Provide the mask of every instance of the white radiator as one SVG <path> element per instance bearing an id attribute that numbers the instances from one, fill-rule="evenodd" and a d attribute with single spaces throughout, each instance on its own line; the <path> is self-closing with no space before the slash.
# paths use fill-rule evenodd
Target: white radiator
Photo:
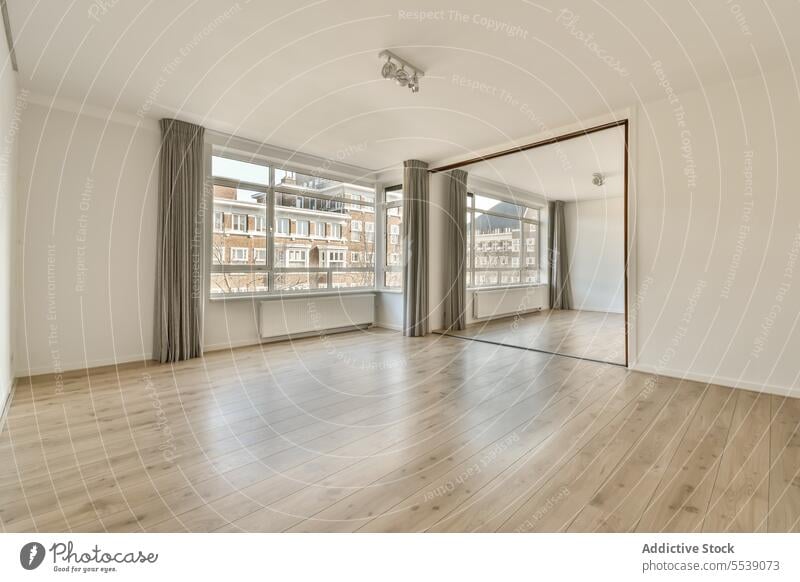
<path id="1" fill-rule="evenodd" d="M 544 308 L 544 296 L 546 292 L 546 287 L 518 287 L 520 288 L 499 289 L 480 291 L 475 291 L 473 297 L 473 314 L 476 319 L 498 317 L 540 309 Z"/>
<path id="2" fill-rule="evenodd" d="M 342 328 L 368 325 L 374 322 L 374 295 L 370 294 L 349 295 L 318 297 L 302 297 L 280 300 L 264 301 L 260 302 L 260 334 L 262 338 L 275 338 Z"/>

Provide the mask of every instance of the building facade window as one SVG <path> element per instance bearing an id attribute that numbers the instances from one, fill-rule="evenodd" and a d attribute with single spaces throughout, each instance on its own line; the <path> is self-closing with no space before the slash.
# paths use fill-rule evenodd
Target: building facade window
<path id="1" fill-rule="evenodd" d="M 232 216 L 232 226 L 231 224 L 232 231 L 244 233 L 247 232 L 247 214 L 235 213 Z"/>
<path id="2" fill-rule="evenodd" d="M 255 232 L 259 234 L 266 234 L 266 216 L 256 215 L 254 220 L 255 228 Z"/>
<path id="3" fill-rule="evenodd" d="M 231 258 L 231 262 L 246 263 L 248 259 L 248 248 L 236 247 L 231 247 L 230 250 Z"/>
<path id="4" fill-rule="evenodd" d="M 284 293 L 296 291 L 375 287 L 375 243 L 343 236 L 352 223 L 375 221 L 375 188 L 275 168 L 258 162 L 246 162 L 214 153 L 211 160 L 214 210 L 211 227 L 212 249 L 210 295 Z M 336 248 L 328 248 L 332 239 L 339 241 Z"/>
<path id="5" fill-rule="evenodd" d="M 540 209 L 476 193 L 469 193 L 467 215 L 467 285 L 471 288 L 536 284 L 540 283 L 539 264 L 539 231 Z"/>

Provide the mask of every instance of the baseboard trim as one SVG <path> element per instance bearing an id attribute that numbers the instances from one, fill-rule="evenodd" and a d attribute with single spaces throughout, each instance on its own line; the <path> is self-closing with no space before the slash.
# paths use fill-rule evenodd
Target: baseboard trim
<path id="1" fill-rule="evenodd" d="M 57 370 L 50 366 L 33 367 L 17 371 L 17 378 L 31 378 L 39 376 L 58 374 L 66 374 L 110 366 L 117 366 L 125 364 L 148 362 L 153 360 L 152 354 L 146 353 L 120 357 L 102 358 L 94 360 L 77 363 L 66 364 L 61 368 Z"/>
<path id="2" fill-rule="evenodd" d="M 204 354 L 218 351 L 249 347 L 260 345 L 265 342 L 257 338 L 253 338 L 245 340 L 241 340 L 234 342 L 229 342 L 204 345 L 203 350 Z"/>
<path id="3" fill-rule="evenodd" d="M 631 370 L 668 377 L 680 380 L 686 380 L 723 386 L 735 389 L 745 390 L 762 393 L 766 393 L 778 396 L 800 398 L 800 391 L 792 389 L 788 387 L 764 384 L 741 380 L 734 379 L 722 376 L 717 376 L 688 372 L 684 372 L 672 369 L 666 369 L 639 363 L 628 366 Z"/>
<path id="4" fill-rule="evenodd" d="M 385 329 L 393 331 L 402 332 L 404 328 L 400 325 L 391 324 L 387 323 L 374 323 L 374 327 Z"/>
<path id="5" fill-rule="evenodd" d="M 623 310 L 619 310 L 603 308 L 582 307 L 578 309 L 571 309 L 577 311 L 582 311 L 594 313 L 603 313 L 623 315 L 626 312 Z"/>
<path id="6" fill-rule="evenodd" d="M 8 415 L 18 382 L 17 378 L 14 378 L 11 383 L 10 389 L 8 394 L 3 405 L 2 410 L 0 410 L 0 434 L 4 429 L 6 420 Z"/>

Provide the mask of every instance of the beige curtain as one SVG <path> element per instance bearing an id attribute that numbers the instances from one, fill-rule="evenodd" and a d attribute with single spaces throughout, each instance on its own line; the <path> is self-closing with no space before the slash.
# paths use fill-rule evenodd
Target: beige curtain
<path id="1" fill-rule="evenodd" d="M 550 309 L 571 309 L 571 293 L 568 269 L 568 258 L 566 248 L 566 239 L 564 209 L 564 201 L 549 202 L 548 262 L 549 266 L 549 287 Z"/>
<path id="2" fill-rule="evenodd" d="M 403 331 L 406 336 L 422 336 L 428 334 L 428 244 L 429 180 L 426 163 L 416 160 L 404 161 L 403 198 L 403 237 L 405 266 L 403 274 L 404 292 L 404 318 Z"/>
<path id="3" fill-rule="evenodd" d="M 158 216 L 156 290 L 153 358 L 163 362 L 172 362 L 202 356 L 202 310 L 203 304 L 202 279 L 204 206 L 203 199 L 204 180 L 203 127 L 173 119 L 162 119 L 160 123 L 162 135 L 160 158 Z"/>
<path id="4" fill-rule="evenodd" d="M 444 272 L 446 293 L 443 301 L 444 321 L 444 329 L 449 330 L 462 330 L 466 327 L 465 309 L 466 287 L 466 231 L 467 181 L 468 173 L 463 170 L 454 170 L 449 173 L 449 190 L 445 208 L 448 223 L 445 256 L 445 267 Z"/>

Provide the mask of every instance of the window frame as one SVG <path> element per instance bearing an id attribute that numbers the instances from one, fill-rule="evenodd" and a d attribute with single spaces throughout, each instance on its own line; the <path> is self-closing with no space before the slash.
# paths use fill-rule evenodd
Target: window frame
<path id="1" fill-rule="evenodd" d="M 232 263 L 244 264 L 248 264 L 249 260 L 249 247 L 230 247 L 230 258 L 229 262 Z M 244 257 L 242 258 L 234 258 L 237 253 L 236 251 L 243 251 Z"/>
<path id="2" fill-rule="evenodd" d="M 248 234 L 248 219 L 250 215 L 246 213 L 236 212 L 231 212 L 231 225 L 230 234 Z M 236 228 L 235 223 L 237 222 L 236 218 L 241 218 L 244 217 L 244 229 Z"/>
<path id="3" fill-rule="evenodd" d="M 290 168 L 280 162 L 246 156 L 214 147 L 208 147 L 206 152 L 208 163 L 207 177 L 210 205 L 214 208 L 214 186 L 220 186 L 265 193 L 264 213 L 266 232 L 257 234 L 265 235 L 266 262 L 262 263 L 250 262 L 248 257 L 248 262 L 223 264 L 216 263 L 213 256 L 214 234 L 222 234 L 214 229 L 214 218 L 216 211 L 208 212 L 209 219 L 206 224 L 210 251 L 206 253 L 208 296 L 210 300 L 224 300 L 234 298 L 296 296 L 307 294 L 329 294 L 375 292 L 379 287 L 379 266 L 376 259 L 371 266 L 357 267 L 348 265 L 346 253 L 343 267 L 298 267 L 276 266 L 275 249 L 275 237 L 288 238 L 298 237 L 297 233 L 291 233 L 291 219 L 289 233 L 279 233 L 276 218 L 276 193 L 282 193 L 304 198 L 323 199 L 341 203 L 345 209 L 357 206 L 361 211 L 374 216 L 378 206 L 378 185 L 360 181 L 348 182 L 346 177 L 328 176 L 297 168 Z M 374 195 L 359 194 L 359 200 L 293 187 L 275 183 L 277 170 L 316 177 L 320 179 L 373 190 Z M 268 185 L 213 175 L 213 157 L 219 157 L 256 164 L 265 167 L 268 172 Z M 267 291 L 214 293 L 213 276 L 221 273 L 242 274 L 265 274 L 267 281 Z M 326 287 L 315 289 L 276 290 L 275 276 L 281 274 L 298 274 L 326 273 Z M 335 273 L 372 273 L 373 284 L 361 287 L 338 287 L 334 285 Z M 315 221 L 309 220 L 309 233 L 298 238 L 315 238 Z M 251 231 L 234 231 L 231 217 L 231 233 L 252 235 L 257 233 L 255 228 Z M 377 247 L 373 246 L 372 256 L 376 258 Z M 310 255 L 306 250 L 306 266 Z M 285 258 L 287 264 L 289 258 L 288 249 Z M 371 253 L 364 253 L 367 258 Z"/>
<path id="4" fill-rule="evenodd" d="M 389 265 L 387 243 L 389 236 L 392 236 L 389 226 L 388 215 L 390 209 L 395 208 L 399 208 L 402 213 L 404 195 L 398 200 L 388 201 L 386 195 L 389 192 L 403 192 L 403 183 L 385 187 L 383 191 L 380 218 L 380 223 L 382 226 L 380 239 L 382 247 L 380 253 L 380 269 L 378 275 L 380 279 L 380 289 L 396 292 L 404 292 L 405 288 L 405 283 L 402 276 L 403 270 L 403 254 L 404 250 L 403 239 L 402 227 L 398 234 L 398 243 L 400 247 L 399 260 L 399 266 Z M 396 272 L 401 273 L 401 283 L 399 287 L 387 286 L 386 281 L 387 273 Z M 377 228 L 373 228 L 373 236 L 377 239 Z M 366 235 L 366 224 L 364 234 Z"/>
<path id="5" fill-rule="evenodd" d="M 507 199 L 496 195 L 483 192 L 467 191 L 467 215 L 470 232 L 468 254 L 469 260 L 467 277 L 471 283 L 467 286 L 467 291 L 474 291 L 503 288 L 534 287 L 542 285 L 541 253 L 541 214 L 544 207 L 536 204 Z M 494 266 L 490 261 L 485 261 L 486 266 L 476 266 L 476 214 L 481 214 L 519 221 L 520 240 L 518 250 L 514 250 L 514 241 L 512 240 L 509 246 L 511 253 L 519 253 L 519 266 L 513 268 L 514 256 L 508 265 L 501 265 L 499 259 Z M 520 207 L 523 211 L 520 215 L 489 210 L 475 209 L 475 195 L 502 202 L 506 202 Z M 480 286 L 475 285 L 475 275 L 480 272 L 496 272 L 498 283 Z M 535 251 L 531 252 L 528 248 L 526 232 L 526 225 L 536 225 Z M 511 271 L 517 271 L 519 278 L 519 283 L 502 283 L 503 274 Z M 537 282 L 525 282 L 525 272 L 533 270 L 537 272 Z M 536 210 L 538 219 L 526 218 L 524 210 Z M 498 241 L 494 241 L 492 248 L 487 250 L 499 250 Z M 528 265 L 529 259 L 534 259 L 533 268 Z"/>

